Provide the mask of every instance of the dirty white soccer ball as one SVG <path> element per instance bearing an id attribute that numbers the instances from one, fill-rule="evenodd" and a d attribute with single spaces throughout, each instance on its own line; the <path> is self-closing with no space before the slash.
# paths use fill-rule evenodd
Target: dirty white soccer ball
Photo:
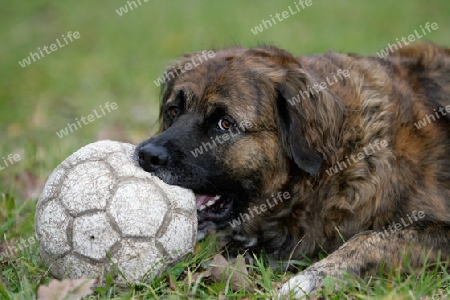
<path id="1" fill-rule="evenodd" d="M 196 241 L 197 223 L 195 197 L 192 191 L 176 186 L 167 185 L 156 177 L 139 168 L 133 159 L 134 145 L 110 141 L 100 141 L 86 146 L 77 151 L 61 163 L 51 174 L 37 203 L 35 222 L 35 229 L 41 256 L 55 277 L 62 278 L 99 277 L 101 282 L 107 272 L 113 275 L 117 284 L 148 282 L 162 273 L 169 264 L 177 262 L 193 250 Z"/>

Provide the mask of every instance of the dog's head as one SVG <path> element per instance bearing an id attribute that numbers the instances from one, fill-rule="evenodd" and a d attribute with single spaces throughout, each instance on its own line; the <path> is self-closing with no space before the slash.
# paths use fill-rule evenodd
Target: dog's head
<path id="1" fill-rule="evenodd" d="M 278 191 L 288 189 L 291 177 L 302 178 L 320 174 L 326 152 L 322 146 L 330 131 L 336 130 L 329 121 L 336 112 L 335 102 L 322 91 L 318 92 L 312 89 L 314 78 L 304 70 L 296 58 L 287 52 L 273 47 L 261 47 L 252 49 L 234 48 L 217 51 L 214 56 L 206 58 L 204 52 L 189 54 L 165 72 L 165 76 L 169 79 L 163 87 L 161 109 L 162 129 L 160 134 L 141 143 L 137 148 L 136 154 L 141 168 L 153 173 L 167 183 L 192 189 L 197 195 L 199 230 L 213 225 L 218 229 L 225 226 L 253 203 L 263 200 Z"/>

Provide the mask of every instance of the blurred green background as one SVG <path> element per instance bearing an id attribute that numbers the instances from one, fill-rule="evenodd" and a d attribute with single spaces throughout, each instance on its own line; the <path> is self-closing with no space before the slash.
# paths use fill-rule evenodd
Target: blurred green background
<path id="1" fill-rule="evenodd" d="M 56 1 L 34 0 L 30 1 L 0 1 L 0 67 L 0 158 L 13 154 L 20 154 L 21 160 L 0 171 L 0 192 L 3 198 L 12 196 L 19 202 L 26 200 L 36 200 L 48 175 L 65 157 L 87 143 L 106 138 L 137 143 L 155 132 L 158 113 L 159 89 L 153 82 L 159 77 L 171 61 L 183 53 L 233 45 L 254 46 L 263 43 L 275 44 L 296 54 L 323 53 L 329 50 L 373 54 L 402 37 L 413 33 L 427 22 L 438 22 L 439 29 L 430 33 L 423 38 L 450 47 L 450 0 L 355 1 L 326 1 L 312 0 L 312 5 L 256 35 L 249 30 L 273 15 L 294 6 L 294 1 L 211 1 L 189 0 L 185 1 L 139 0 L 142 5 L 121 16 L 115 11 L 128 4 L 126 0 L 102 1 Z M 107 102 L 117 102 L 118 109 L 62 138 L 55 134 L 81 116 L 87 116 Z M 70 31 L 78 31 L 81 37 L 23 68 L 18 63 L 40 47 L 49 46 Z M 33 218 L 25 213 L 21 218 L 28 219 Z M 4 160 L 0 159 L 0 166 L 5 166 Z"/>

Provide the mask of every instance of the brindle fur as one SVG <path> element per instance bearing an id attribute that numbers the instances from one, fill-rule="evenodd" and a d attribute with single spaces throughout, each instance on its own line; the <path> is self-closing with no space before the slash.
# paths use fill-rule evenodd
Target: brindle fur
<path id="1" fill-rule="evenodd" d="M 450 50 L 430 43 L 405 47 L 385 58 L 369 57 L 329 52 L 324 55 L 295 57 L 283 50 L 267 46 L 250 49 L 233 48 L 216 51 L 215 57 L 170 81 L 164 86 L 162 106 L 163 125 L 161 134 L 141 144 L 139 149 L 151 142 L 168 147 L 170 165 L 155 173 L 168 183 L 182 185 L 200 193 L 237 191 L 240 196 L 230 220 L 254 206 L 259 206 L 279 191 L 290 193 L 291 197 L 263 213 L 257 214 L 237 228 L 221 228 L 223 242 L 239 250 L 263 251 L 277 260 L 301 259 L 304 255 L 315 258 L 319 252 L 331 253 L 328 257 L 314 264 L 289 281 L 282 289 L 282 295 L 294 289 L 297 296 L 314 291 L 327 275 L 340 277 L 344 270 L 359 277 L 378 269 L 385 260 L 390 266 L 401 266 L 403 253 L 408 253 L 411 266 L 419 269 L 424 263 L 422 249 L 426 248 L 429 262 L 449 259 L 450 248 L 450 115 L 439 114 L 440 118 L 419 130 L 414 124 L 443 107 L 450 105 Z M 216 112 L 230 116 L 239 124 L 244 120 L 252 125 L 231 140 L 196 158 L 188 152 L 213 137 L 211 118 Z M 382 139 L 388 145 L 331 176 L 325 171 Z M 316 83 L 321 83 L 340 70 L 348 70 L 349 74 L 319 93 L 312 93 L 293 106 L 287 101 Z M 394 222 L 405 219 L 414 212 L 423 211 L 424 217 L 382 238 L 374 238 L 373 232 L 382 232 Z M 182 102 L 180 114 L 173 119 L 167 118 L 167 109 Z M 195 54 L 188 54 L 168 72 L 190 61 Z"/>

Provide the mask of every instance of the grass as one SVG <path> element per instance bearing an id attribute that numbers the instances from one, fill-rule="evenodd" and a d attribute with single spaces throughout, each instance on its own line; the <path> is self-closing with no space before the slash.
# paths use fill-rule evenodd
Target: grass
<path id="1" fill-rule="evenodd" d="M 4 167 L 8 154 L 19 154 L 21 159 L 0 172 L 0 242 L 17 242 L 34 236 L 33 228 L 35 204 L 44 183 L 50 173 L 63 159 L 82 146 L 99 139 L 111 139 L 137 143 L 155 132 L 158 113 L 158 89 L 153 83 L 161 74 L 169 63 L 181 53 L 237 44 L 252 46 L 261 43 L 272 43 L 297 54 L 322 53 L 330 50 L 368 54 L 376 52 L 399 39 L 412 33 L 427 22 L 437 22 L 440 28 L 424 38 L 450 47 L 450 2 L 436 0 L 364 1 L 313 1 L 313 5 L 255 36 L 250 30 L 274 14 L 287 9 L 295 1 L 209 1 L 191 0 L 187 2 L 150 1 L 120 17 L 115 10 L 126 4 L 125 0 L 101 2 L 58 1 L 38 0 L 26 2 L 21 1 L 0 3 L 1 28 L 0 66 L 0 167 Z M 205 262 L 218 251 L 210 246 L 211 240 L 206 240 L 200 246 L 202 251 L 169 270 L 167 274 L 148 286 L 132 287 L 125 291 L 111 285 L 97 289 L 94 299 L 213 298 L 244 298 L 260 299 L 273 295 L 277 283 L 283 280 L 285 272 L 272 270 L 259 259 L 256 266 L 249 267 L 251 280 L 258 292 L 254 296 L 247 291 L 232 292 L 229 281 L 213 283 L 207 278 L 195 278 Z M 375 277 L 364 281 L 348 278 L 343 283 L 344 287 L 339 291 L 334 291 L 334 284 L 329 280 L 321 293 L 323 297 L 331 299 L 353 298 L 358 299 L 421 299 L 424 295 L 445 294 L 450 281 L 446 269 L 437 266 L 414 275 L 396 274 Z M 51 277 L 39 257 L 36 244 L 32 244 L 16 257 L 0 261 L 0 299 L 32 299 L 39 285 L 50 281 Z M 68 31 L 79 31 L 81 38 L 23 68 L 18 63 L 39 47 L 48 46 Z M 77 118 L 85 116 L 108 101 L 118 103 L 118 109 L 62 138 L 55 134 Z"/>

